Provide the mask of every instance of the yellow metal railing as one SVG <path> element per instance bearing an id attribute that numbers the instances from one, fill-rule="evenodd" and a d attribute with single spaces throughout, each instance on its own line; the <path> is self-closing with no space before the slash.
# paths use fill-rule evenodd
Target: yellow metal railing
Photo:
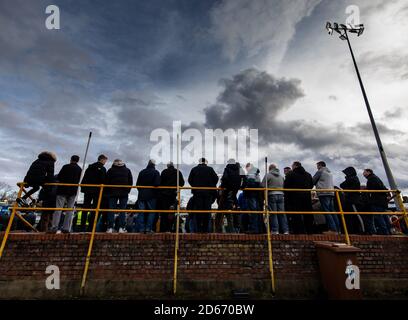
<path id="1" fill-rule="evenodd" d="M 258 188 L 243 188 L 244 191 L 264 191 L 264 210 L 220 210 L 216 209 L 206 210 L 186 210 L 180 208 L 181 200 L 180 194 L 182 190 L 224 190 L 223 188 L 215 187 L 200 187 L 160 186 L 156 187 L 150 186 L 130 186 L 126 185 L 82 184 L 54 183 L 47 183 L 48 186 L 72 186 L 99 187 L 99 194 L 96 208 L 81 208 L 82 211 L 94 211 L 95 213 L 82 279 L 80 289 L 81 294 L 84 293 L 92 252 L 98 218 L 100 212 L 117 212 L 140 213 L 150 212 L 157 213 L 176 213 L 176 224 L 175 251 L 173 274 L 173 293 L 175 294 L 177 290 L 177 280 L 179 237 L 180 213 L 205 213 L 252 214 L 262 214 L 266 216 L 266 222 L 269 262 L 269 267 L 271 279 L 271 286 L 272 294 L 275 294 L 275 284 L 272 253 L 272 243 L 269 224 L 269 214 L 340 214 L 346 242 L 349 246 L 351 243 L 346 224 L 345 214 L 393 214 L 391 215 L 400 214 L 400 219 L 404 219 L 408 227 L 408 218 L 407 211 L 404 205 L 402 196 L 400 190 L 353 190 L 331 189 L 295 189 L 273 188 L 262 187 Z M 176 189 L 177 193 L 177 208 L 172 210 L 114 209 L 101 208 L 101 203 L 103 196 L 103 191 L 107 188 L 168 189 Z M 339 211 L 330 212 L 322 211 L 270 211 L 268 207 L 268 191 L 301 192 L 333 192 L 336 198 Z M 345 212 L 343 209 L 340 196 L 342 192 L 373 193 L 393 193 L 402 211 L 388 212 Z M 14 203 L 12 208 L 11 213 L 0 247 L 0 259 L 2 257 L 15 215 L 22 220 L 25 225 L 38 232 L 29 222 L 24 219 L 18 211 L 71 211 L 76 208 L 22 207 L 18 207 L 17 203 Z M 17 197 L 21 197 L 24 191 L 24 183 L 18 183 L 19 189 Z"/>

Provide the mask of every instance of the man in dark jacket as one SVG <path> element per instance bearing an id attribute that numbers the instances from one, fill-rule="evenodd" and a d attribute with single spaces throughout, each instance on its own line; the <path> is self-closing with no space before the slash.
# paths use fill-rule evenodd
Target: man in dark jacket
<path id="1" fill-rule="evenodd" d="M 151 159 L 148 163 L 147 167 L 140 172 L 137 179 L 136 186 L 151 186 L 156 187 L 160 185 L 160 173 L 155 168 L 155 161 Z M 139 210 L 156 210 L 158 191 L 153 188 L 138 188 L 138 198 L 137 202 Z M 155 220 L 156 222 L 156 213 L 152 212 L 147 212 L 145 213 L 139 213 L 136 218 L 136 232 L 140 232 L 153 233 L 154 225 Z"/>
<path id="2" fill-rule="evenodd" d="M 98 161 L 92 164 L 90 164 L 86 170 L 83 178 L 81 184 L 104 184 L 106 179 L 106 170 L 104 166 L 109 158 L 102 154 L 98 157 Z M 83 204 L 84 208 L 96 208 L 98 200 L 100 188 L 96 187 L 89 187 L 83 186 L 81 188 L 81 192 L 84 193 L 84 200 Z M 94 222 L 95 212 L 91 210 L 90 215 L 88 230 L 87 230 L 86 226 L 88 217 L 88 212 L 82 211 L 81 219 L 80 224 L 80 228 L 83 232 L 92 230 L 93 222 Z"/>
<path id="3" fill-rule="evenodd" d="M 20 206 L 28 206 L 26 201 L 29 197 L 40 189 L 40 187 L 44 185 L 44 183 L 51 182 L 54 176 L 54 165 L 56 161 L 56 155 L 51 152 L 46 151 L 38 154 L 38 159 L 33 162 L 30 167 L 23 181 L 29 186 L 33 188 L 20 198 L 15 199 Z"/>
<path id="4" fill-rule="evenodd" d="M 340 184 L 340 188 L 347 190 L 360 190 L 361 184 L 356 171 L 354 167 L 348 167 L 342 171 L 345 175 L 345 180 Z M 343 210 L 346 212 L 357 212 L 361 210 L 362 203 L 361 198 L 361 193 L 357 192 L 344 192 L 344 201 Z M 345 217 L 346 222 L 349 233 L 356 234 L 364 232 L 364 225 L 360 216 L 356 214 L 346 214 Z"/>
<path id="5" fill-rule="evenodd" d="M 261 188 L 260 171 L 257 167 L 250 163 L 246 163 L 246 169 L 247 173 L 246 174 L 243 181 L 243 188 Z M 255 190 L 244 190 L 244 196 L 246 200 L 247 206 L 248 211 L 261 211 L 262 206 L 262 202 L 263 192 Z M 250 213 L 248 218 L 249 220 L 248 233 L 262 233 L 263 227 L 263 223 L 262 214 L 256 213 Z"/>
<path id="6" fill-rule="evenodd" d="M 163 210 L 176 209 L 177 205 L 177 189 L 160 189 L 159 198 L 157 208 Z M 169 162 L 166 169 L 163 170 L 161 174 L 161 181 L 160 186 L 177 186 L 177 170 L 172 162 Z M 174 213 L 160 213 L 160 232 L 169 232 L 174 231 Z M 179 186 L 184 186 L 185 182 L 182 174 L 179 170 Z"/>
<path id="7" fill-rule="evenodd" d="M 220 187 L 225 189 L 221 191 L 219 207 L 220 210 L 231 210 L 237 207 L 237 191 L 241 188 L 243 181 L 244 176 L 241 172 L 240 164 L 233 159 L 229 159 L 225 168 L 221 179 L 221 183 Z M 238 229 L 239 220 L 237 219 L 239 215 L 231 214 L 227 214 L 227 232 L 231 233 L 235 231 L 235 228 Z M 216 231 L 220 233 L 223 231 L 222 228 L 224 220 L 224 214 L 220 213 L 216 213 Z"/>
<path id="8" fill-rule="evenodd" d="M 78 184 L 80 180 L 81 176 L 81 169 L 78 164 L 79 156 L 73 155 L 69 164 L 64 165 L 58 174 L 57 178 L 59 183 Z M 66 204 L 66 208 L 73 208 L 75 204 L 76 197 L 78 188 L 77 186 L 58 186 L 56 192 L 56 208 L 64 208 Z M 62 230 L 63 233 L 69 233 L 71 230 L 72 221 L 73 217 L 73 211 L 65 211 L 65 215 Z M 51 232 L 57 232 L 59 227 L 61 216 L 62 210 L 56 210 L 53 215 L 52 223 Z"/>
<path id="9" fill-rule="evenodd" d="M 126 185 L 131 186 L 133 183 L 133 177 L 130 169 L 128 169 L 123 161 L 119 159 L 115 159 L 113 163 L 111 168 L 107 171 L 106 180 L 106 185 Z M 120 187 L 108 187 L 107 190 L 109 209 L 126 209 L 128 200 L 128 196 L 132 188 Z M 115 212 L 108 212 L 107 219 L 107 233 L 112 233 L 113 231 L 115 220 Z M 123 233 L 126 232 L 126 212 L 119 212 L 119 233 Z"/>
<path id="10" fill-rule="evenodd" d="M 296 161 L 292 164 L 292 171 L 288 173 L 283 184 L 285 189 L 313 189 L 313 181 L 312 177 L 302 166 L 300 162 Z M 287 206 L 287 211 L 313 211 L 310 191 L 303 192 L 299 191 L 286 191 L 284 196 L 287 200 L 286 204 Z M 309 233 L 309 234 L 313 233 L 313 228 L 314 220 L 312 214 L 293 214 L 291 217 L 291 221 L 293 232 L 298 234 Z"/>
<path id="11" fill-rule="evenodd" d="M 218 176 L 212 167 L 208 167 L 206 158 L 201 158 L 198 165 L 192 169 L 189 175 L 188 181 L 191 187 L 216 187 L 219 179 Z M 215 201 L 217 192 L 214 190 L 205 190 L 193 189 L 192 192 L 194 197 L 193 206 L 193 210 L 211 210 L 212 203 Z M 200 233 L 206 233 L 208 232 L 210 217 L 210 213 L 201 212 L 203 213 L 194 213 L 192 222 L 194 226 L 193 229 Z"/>
<path id="12" fill-rule="evenodd" d="M 387 215 L 380 215 L 376 214 L 366 218 L 366 224 L 367 232 L 371 234 L 390 235 L 390 223 Z M 367 199 L 370 211 L 375 212 L 383 212 L 387 211 L 388 206 L 388 202 L 387 197 L 389 194 L 385 192 L 373 192 L 367 194 Z M 364 177 L 367 179 L 366 189 L 369 190 L 387 190 L 387 189 L 379 177 L 375 175 L 371 169 L 365 169 L 363 172 Z"/>

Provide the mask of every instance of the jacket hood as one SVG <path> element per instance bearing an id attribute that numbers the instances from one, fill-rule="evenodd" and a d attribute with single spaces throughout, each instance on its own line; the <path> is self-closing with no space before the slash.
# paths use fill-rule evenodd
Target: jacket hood
<path id="1" fill-rule="evenodd" d="M 324 171 L 330 173 L 332 172 L 326 167 L 323 167 L 319 170 Z"/>
<path id="2" fill-rule="evenodd" d="M 151 163 L 149 163 L 146 167 L 147 169 L 151 169 L 151 168 L 155 169 L 155 164 Z"/>
<path id="3" fill-rule="evenodd" d="M 249 175 L 253 174 L 251 175 L 255 175 L 259 173 L 259 169 L 254 166 L 250 166 L 248 169 L 247 174 Z"/>
<path id="4" fill-rule="evenodd" d="M 357 174 L 357 173 L 354 167 L 348 167 L 345 169 L 341 171 L 347 176 L 356 176 Z"/>
<path id="5" fill-rule="evenodd" d="M 43 160 L 50 161 L 48 160 L 56 161 L 57 159 L 55 153 L 46 151 L 43 151 L 45 152 L 41 152 L 38 156 L 38 159 Z"/>
<path id="6" fill-rule="evenodd" d="M 120 167 L 124 167 L 125 165 L 125 164 L 122 160 L 118 159 L 117 159 L 113 162 L 112 166 Z"/>
<path id="7" fill-rule="evenodd" d="M 306 172 L 306 171 L 303 166 L 299 166 L 301 167 L 297 167 L 292 170 L 292 172 L 303 174 Z"/>
<path id="8" fill-rule="evenodd" d="M 229 170 L 235 171 L 239 171 L 239 166 L 235 163 L 233 164 L 227 164 L 226 168 Z"/>
<path id="9" fill-rule="evenodd" d="M 268 172 L 271 174 L 275 176 L 279 176 L 280 174 L 280 170 L 277 168 L 273 168 L 275 169 L 272 169 Z"/>

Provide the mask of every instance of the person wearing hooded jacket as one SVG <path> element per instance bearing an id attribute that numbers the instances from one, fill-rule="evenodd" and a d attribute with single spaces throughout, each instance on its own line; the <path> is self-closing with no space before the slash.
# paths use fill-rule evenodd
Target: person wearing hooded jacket
<path id="1" fill-rule="evenodd" d="M 207 165 L 207 160 L 204 158 L 200 158 L 198 165 L 191 169 L 188 180 L 189 184 L 193 187 L 216 187 L 219 179 L 213 168 Z M 194 199 L 193 204 L 193 210 L 211 210 L 212 203 L 215 201 L 217 192 L 214 190 L 207 190 L 193 189 L 192 191 Z M 209 231 L 210 213 L 199 212 L 201 213 L 192 213 L 192 222 L 193 230 L 200 233 L 206 233 Z"/>
<path id="2" fill-rule="evenodd" d="M 237 191 L 241 188 L 243 181 L 243 177 L 244 175 L 240 166 L 234 159 L 229 159 L 225 168 L 223 174 L 221 178 L 221 183 L 220 187 L 225 189 L 221 191 L 219 206 L 219 210 L 231 210 L 237 207 Z M 237 230 L 239 226 L 238 216 L 234 214 L 229 214 L 226 216 L 227 220 L 227 232 L 231 233 Z M 224 220 L 224 214 L 220 213 L 216 213 L 215 226 L 217 232 L 222 232 L 222 228 Z"/>
<path id="3" fill-rule="evenodd" d="M 156 170 L 155 165 L 155 161 L 151 159 L 145 169 L 140 172 L 137 179 L 136 186 L 151 186 L 156 187 L 160 186 L 161 179 L 160 178 L 160 173 Z M 137 199 L 138 208 L 142 210 L 156 210 L 158 191 L 153 188 L 138 188 L 138 201 Z M 144 213 L 139 213 L 136 218 L 136 232 L 140 232 L 153 233 L 153 229 L 155 226 L 155 224 L 157 213 L 149 212 Z"/>
<path id="4" fill-rule="evenodd" d="M 106 180 L 106 185 L 127 185 L 131 186 L 133 183 L 133 177 L 130 169 L 127 168 L 124 162 L 120 159 L 115 159 L 113 163 L 111 168 L 107 171 Z M 119 188 L 112 187 L 108 187 L 106 191 L 107 191 L 109 209 L 126 209 L 128 200 L 128 196 L 132 188 L 118 187 Z M 107 233 L 112 233 L 114 228 L 115 220 L 115 212 L 108 212 L 107 217 Z M 126 212 L 119 212 L 119 233 L 123 233 L 126 232 Z"/>
<path id="5" fill-rule="evenodd" d="M 286 176 L 284 183 L 284 189 L 313 189 L 313 180 L 311 175 L 304 168 L 299 161 L 295 161 L 292 165 L 292 170 Z M 311 191 L 284 191 L 284 196 L 287 200 L 287 211 L 313 211 L 312 204 Z M 292 214 L 291 220 L 293 233 L 299 234 L 306 233 L 310 234 L 314 232 L 314 217 L 310 214 Z"/>
<path id="6" fill-rule="evenodd" d="M 243 186 L 244 190 L 244 197 L 246 198 L 248 211 L 260 211 L 260 199 L 262 196 L 262 191 L 254 190 L 245 190 L 245 188 L 260 188 L 261 184 L 260 177 L 260 170 L 251 163 L 247 163 L 246 168 L 247 173 L 244 178 Z M 262 215 L 258 213 L 249 213 L 249 220 L 248 233 L 256 233 L 258 234 L 262 232 L 262 226 L 263 222 Z"/>
<path id="7" fill-rule="evenodd" d="M 15 199 L 20 206 L 28 206 L 26 200 L 32 195 L 39 190 L 41 186 L 48 182 L 52 182 L 54 177 L 54 166 L 57 159 L 55 154 L 48 151 L 44 151 L 39 154 L 37 159 L 31 165 L 23 181 L 32 189 L 28 191 L 25 195 L 20 198 Z"/>
<path id="8" fill-rule="evenodd" d="M 346 190 L 360 190 L 361 186 L 357 173 L 354 167 L 348 167 L 341 171 L 345 174 L 345 180 L 340 184 L 340 188 Z M 361 210 L 362 204 L 361 193 L 357 192 L 344 192 L 344 201 L 343 210 L 346 212 L 357 212 Z M 364 226 L 363 219 L 359 215 L 355 214 L 351 214 L 349 215 L 345 215 L 345 218 L 347 225 L 349 233 L 364 233 Z"/>
<path id="9" fill-rule="evenodd" d="M 276 165 L 277 164 L 271 164 L 269 167 L 269 171 L 264 177 L 261 183 L 262 187 L 277 189 L 283 188 L 284 179 Z M 285 214 L 270 214 L 270 222 L 272 234 L 279 234 L 280 229 L 283 234 L 289 234 L 288 222 Z M 268 209 L 271 211 L 285 211 L 284 202 L 284 192 L 276 190 L 268 190 Z"/>
<path id="10" fill-rule="evenodd" d="M 374 214 L 367 217 L 366 224 L 367 231 L 369 234 L 390 235 L 390 223 L 387 215 Z M 387 197 L 390 194 L 386 192 L 373 192 L 371 193 L 367 193 L 367 204 L 370 211 L 375 212 L 383 212 L 387 211 L 388 205 L 388 201 Z M 378 176 L 374 174 L 373 169 L 365 169 L 363 172 L 363 176 L 367 179 L 366 190 L 387 190 L 384 184 Z"/>
<path id="11" fill-rule="evenodd" d="M 315 185 L 317 190 L 322 189 L 334 189 L 333 176 L 330 170 L 326 167 L 326 163 L 323 161 L 319 161 L 316 165 L 318 170 L 313 177 L 313 184 Z M 327 191 L 323 191 L 317 193 L 323 211 L 328 212 L 334 212 L 334 192 Z M 340 233 L 340 225 L 338 217 L 336 214 L 325 214 L 326 223 L 329 231 Z"/>

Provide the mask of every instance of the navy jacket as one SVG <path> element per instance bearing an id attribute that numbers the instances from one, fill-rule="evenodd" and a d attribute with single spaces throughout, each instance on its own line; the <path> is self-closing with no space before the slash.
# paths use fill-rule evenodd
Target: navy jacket
<path id="1" fill-rule="evenodd" d="M 160 185 L 161 180 L 159 171 L 156 170 L 154 164 L 150 164 L 140 172 L 137 179 L 136 186 L 152 186 L 156 187 Z M 138 188 L 138 201 L 144 201 L 151 200 L 157 198 L 157 189 L 151 188 Z"/>

